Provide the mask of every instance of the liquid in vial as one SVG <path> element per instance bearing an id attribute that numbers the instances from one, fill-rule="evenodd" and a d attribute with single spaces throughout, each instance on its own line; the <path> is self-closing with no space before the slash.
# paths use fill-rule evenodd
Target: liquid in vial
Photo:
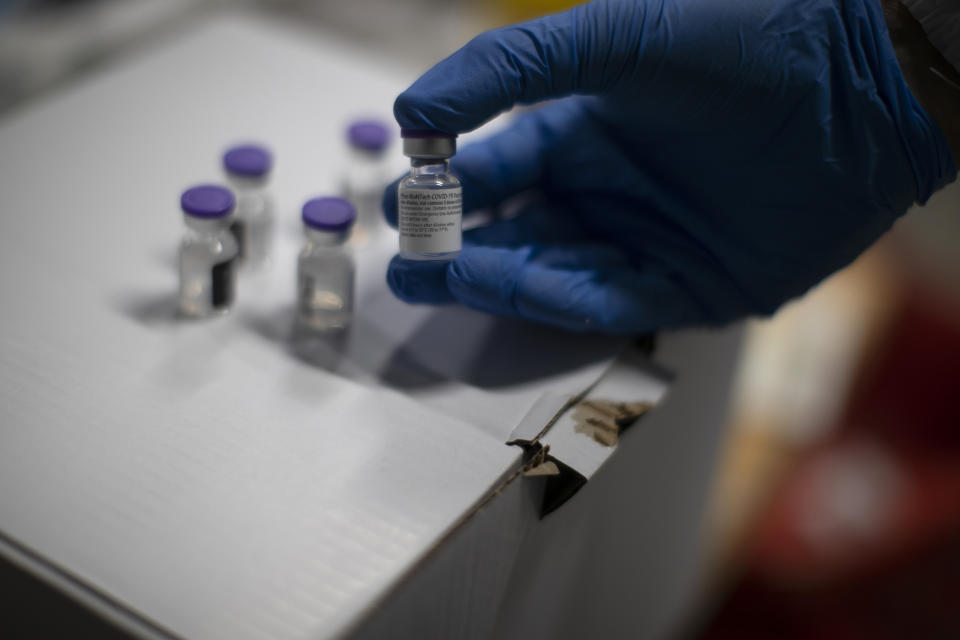
<path id="1" fill-rule="evenodd" d="M 226 313 L 233 304 L 235 295 L 237 244 L 229 229 L 235 207 L 235 198 L 228 189 L 214 185 L 200 185 L 186 190 L 181 197 L 181 206 L 188 231 L 181 242 L 179 257 L 179 271 L 180 279 L 179 302 L 180 313 L 187 316 L 200 317 Z"/>
<path id="2" fill-rule="evenodd" d="M 240 260 L 246 265 L 258 268 L 269 264 L 273 237 L 274 221 L 273 205 L 269 190 L 269 181 L 273 163 L 272 155 L 266 147 L 254 143 L 231 147 L 223 154 L 223 166 L 230 185 L 237 197 L 236 213 L 231 228 L 238 245 Z"/>
<path id="3" fill-rule="evenodd" d="M 349 326 L 353 311 L 355 265 L 353 256 L 345 242 L 356 219 L 356 210 L 349 202 L 340 198 L 326 197 L 313 199 L 303 205 L 302 214 L 306 243 L 298 259 L 298 319 L 301 325 L 317 331 L 332 331 L 344 329 Z"/>
<path id="4" fill-rule="evenodd" d="M 462 188 L 458 179 L 449 172 L 449 158 L 456 153 L 456 137 L 430 130 L 405 130 L 401 131 L 404 154 L 411 158 L 411 172 L 398 185 L 399 256 L 408 260 L 451 260 L 460 255 L 462 239 Z"/>

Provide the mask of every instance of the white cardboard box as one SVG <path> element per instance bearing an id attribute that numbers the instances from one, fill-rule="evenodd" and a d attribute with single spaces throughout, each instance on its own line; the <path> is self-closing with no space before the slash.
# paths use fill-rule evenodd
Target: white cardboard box
<path id="1" fill-rule="evenodd" d="M 417 75 L 341 40 L 250 17 L 227 16 L 199 24 L 0 123 L 0 286 L 5 301 L 0 330 L 0 552 L 137 635 L 205 638 L 434 637 L 615 637 L 656 637 L 667 631 L 692 593 L 700 513 L 719 435 L 740 330 L 662 335 L 654 364 L 621 361 L 594 389 L 605 400 L 659 401 L 671 371 L 678 376 L 667 401 L 626 433 L 619 455 L 579 432 L 567 413 L 537 439 L 534 415 L 592 387 L 625 345 L 620 339 L 575 336 L 454 308 L 409 307 L 392 298 L 382 279 L 396 239 L 387 232 L 358 251 L 358 317 L 345 343 L 305 347 L 289 339 L 300 204 L 307 197 L 335 192 L 344 167 L 341 131 L 357 115 L 388 116 L 393 97 Z M 278 156 L 274 188 L 279 216 L 275 266 L 265 274 L 242 274 L 236 312 L 211 322 L 183 323 L 173 317 L 179 190 L 194 182 L 220 180 L 218 158 L 225 145 L 243 139 L 265 140 Z M 504 443 L 519 437 L 548 445 L 566 476 L 523 477 L 523 449 Z M 541 521 L 545 495 L 570 478 L 589 481 L 575 498 Z"/>

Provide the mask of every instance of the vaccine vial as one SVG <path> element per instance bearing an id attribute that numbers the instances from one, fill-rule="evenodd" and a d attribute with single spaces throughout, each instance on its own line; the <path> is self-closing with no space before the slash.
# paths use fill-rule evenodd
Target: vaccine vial
<path id="1" fill-rule="evenodd" d="M 181 313 L 186 316 L 199 317 L 226 313 L 234 302 L 236 274 L 237 244 L 230 230 L 235 208 L 235 198 L 229 189 L 215 185 L 200 185 L 186 190 L 181 197 L 181 205 L 187 230 L 180 247 L 179 262 L 180 281 L 179 304 Z"/>
<path id="2" fill-rule="evenodd" d="M 461 251 L 462 189 L 457 178 L 449 173 L 449 158 L 456 153 L 456 137 L 430 130 L 406 130 L 401 131 L 404 154 L 411 158 L 411 172 L 399 184 L 398 197 L 399 254 L 401 258 L 411 260 L 453 260 Z"/>
<path id="3" fill-rule="evenodd" d="M 381 203 L 384 189 L 387 183 L 386 152 L 391 140 L 391 129 L 382 121 L 366 119 L 352 122 L 346 130 L 349 159 L 342 181 L 342 195 L 353 204 L 357 211 L 357 220 L 350 242 L 358 247 L 364 245 L 385 227 L 381 211 Z"/>
<path id="4" fill-rule="evenodd" d="M 319 331 L 329 331 L 343 329 L 349 325 L 352 314 L 355 265 L 353 255 L 345 243 L 356 218 L 356 210 L 346 199 L 333 197 L 311 199 L 303 205 L 302 214 L 306 243 L 298 259 L 298 319 L 303 326 Z"/>
<path id="5" fill-rule="evenodd" d="M 270 151 L 261 145 L 248 144 L 229 148 L 223 155 L 223 164 L 230 186 L 235 192 L 237 201 L 236 212 L 231 228 L 238 245 L 240 260 L 246 265 L 256 268 L 266 266 L 270 260 L 270 251 L 273 237 L 274 217 L 272 202 L 268 188 L 273 159 Z"/>

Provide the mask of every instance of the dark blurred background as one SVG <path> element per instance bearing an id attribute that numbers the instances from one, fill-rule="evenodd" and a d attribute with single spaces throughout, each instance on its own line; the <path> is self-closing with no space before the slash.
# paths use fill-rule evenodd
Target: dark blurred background
<path id="1" fill-rule="evenodd" d="M 710 511 L 704 515 L 704 543 L 709 551 L 703 570 L 703 594 L 677 634 L 691 638 L 960 638 L 960 397 L 960 189 L 955 182 L 923 208 L 915 209 L 858 261 L 770 319 L 752 322 Z M 12 110 L 27 109 L 43 95 L 205 13 L 242 7 L 344 34 L 375 50 L 425 68 L 482 30 L 568 7 L 576 3 L 541 0 L 69 0 L 0 0 L 0 120 Z M 427 27 L 434 38 L 409 37 Z"/>

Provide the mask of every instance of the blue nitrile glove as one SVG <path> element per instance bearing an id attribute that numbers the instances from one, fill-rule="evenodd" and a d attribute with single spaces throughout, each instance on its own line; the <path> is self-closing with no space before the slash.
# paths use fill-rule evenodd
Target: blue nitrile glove
<path id="1" fill-rule="evenodd" d="M 393 260 L 387 279 L 396 296 L 411 302 L 458 302 L 487 312 L 519 316 L 575 330 L 638 332 L 683 325 L 721 323 L 747 314 L 768 313 L 854 259 L 916 201 L 922 202 L 957 175 L 944 135 L 916 102 L 902 79 L 878 4 L 870 0 L 740 0 L 728 2 L 641 0 L 593 2 L 568 12 L 481 35 L 427 72 L 395 101 L 395 115 L 401 127 L 458 133 L 471 130 L 514 104 L 565 98 L 520 116 L 508 130 L 462 150 L 450 164 L 463 183 L 465 210 L 493 207 L 524 191 L 529 199 L 517 217 L 466 233 L 463 254 L 451 263 L 436 265 Z M 384 195 L 387 219 L 396 223 L 396 183 Z"/>

